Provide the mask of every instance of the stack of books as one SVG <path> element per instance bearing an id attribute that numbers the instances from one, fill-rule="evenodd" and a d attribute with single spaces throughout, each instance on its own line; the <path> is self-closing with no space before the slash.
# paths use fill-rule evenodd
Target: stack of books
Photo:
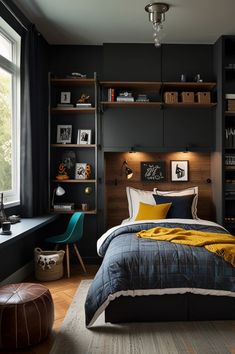
<path id="1" fill-rule="evenodd" d="M 76 103 L 76 107 L 79 108 L 89 108 L 93 105 L 90 103 Z"/>
<path id="2" fill-rule="evenodd" d="M 69 211 L 74 210 L 74 203 L 56 203 L 58 204 L 54 204 L 54 210 L 63 211 Z"/>
<path id="3" fill-rule="evenodd" d="M 138 94 L 136 101 L 137 102 L 149 102 L 149 99 L 148 99 L 146 94 Z"/>
<path id="4" fill-rule="evenodd" d="M 60 109 L 69 109 L 74 107 L 74 105 L 73 104 L 61 103 L 62 104 L 57 104 L 57 108 Z"/>
<path id="5" fill-rule="evenodd" d="M 116 99 L 117 102 L 134 102 L 134 97 L 132 97 L 132 93 L 130 92 L 120 92 Z"/>

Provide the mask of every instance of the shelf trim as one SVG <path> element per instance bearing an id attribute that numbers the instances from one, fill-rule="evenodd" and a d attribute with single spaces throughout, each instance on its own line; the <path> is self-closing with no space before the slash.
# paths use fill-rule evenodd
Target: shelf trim
<path id="1" fill-rule="evenodd" d="M 51 147 L 60 148 L 69 148 L 73 147 L 78 148 L 94 148 L 98 146 L 95 144 L 51 144 Z"/>
<path id="2" fill-rule="evenodd" d="M 52 181 L 56 183 L 96 183 L 96 180 L 94 179 L 69 179 L 65 180 L 53 179 Z"/>
<path id="3" fill-rule="evenodd" d="M 95 107 L 83 108 L 75 108 L 77 107 L 71 108 L 73 107 L 69 108 L 65 109 L 66 108 L 59 108 L 53 107 L 55 108 L 51 108 L 51 112 L 52 114 L 55 113 L 76 113 L 80 112 L 85 113 L 92 113 L 96 111 L 96 108 Z"/>
<path id="4" fill-rule="evenodd" d="M 60 86 L 67 85 L 72 86 L 89 85 L 93 85 L 97 82 L 96 81 L 95 79 L 81 78 L 82 79 L 74 78 L 51 78 L 51 84 L 56 85 L 62 85 Z"/>
<path id="5" fill-rule="evenodd" d="M 54 214 L 63 214 L 61 213 L 67 214 L 71 214 L 77 212 L 83 212 L 85 214 L 89 214 L 93 215 L 97 214 L 97 210 L 96 209 L 85 211 L 84 211 L 81 209 L 65 210 L 57 210 L 51 209 L 50 212 Z"/>

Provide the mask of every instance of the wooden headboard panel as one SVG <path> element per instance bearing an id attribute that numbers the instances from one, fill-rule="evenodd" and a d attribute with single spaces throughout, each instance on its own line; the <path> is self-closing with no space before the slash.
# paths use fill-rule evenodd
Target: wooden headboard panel
<path id="1" fill-rule="evenodd" d="M 128 207 L 126 195 L 126 186 L 130 186 L 136 188 L 146 190 L 153 190 L 154 186 L 162 190 L 177 190 L 187 188 L 191 186 L 199 186 L 198 215 L 201 219 L 214 220 L 214 209 L 212 201 L 212 184 L 206 181 L 211 178 L 210 165 L 210 153 L 196 153 L 192 152 L 184 153 L 180 152 L 168 153 L 145 153 L 139 152 L 135 153 L 107 152 L 105 154 L 106 202 L 106 227 L 108 228 L 119 224 L 123 219 L 128 218 Z M 140 161 L 166 161 L 166 182 L 159 183 L 157 182 L 142 182 L 140 175 Z M 171 182 L 170 173 L 170 160 L 189 160 L 189 182 Z M 126 180 L 125 174 L 121 174 L 121 168 L 124 160 L 127 160 L 128 164 L 134 173 L 132 179 Z"/>

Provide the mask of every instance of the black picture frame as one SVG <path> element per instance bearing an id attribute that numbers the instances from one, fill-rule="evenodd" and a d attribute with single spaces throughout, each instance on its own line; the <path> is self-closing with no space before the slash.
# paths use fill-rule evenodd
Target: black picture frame
<path id="1" fill-rule="evenodd" d="M 141 181 L 148 182 L 165 182 L 166 180 L 166 165 L 165 161 L 151 161 L 147 162 L 141 162 Z"/>
<path id="2" fill-rule="evenodd" d="M 171 181 L 174 182 L 188 182 L 189 180 L 189 161 L 187 160 L 171 160 Z"/>

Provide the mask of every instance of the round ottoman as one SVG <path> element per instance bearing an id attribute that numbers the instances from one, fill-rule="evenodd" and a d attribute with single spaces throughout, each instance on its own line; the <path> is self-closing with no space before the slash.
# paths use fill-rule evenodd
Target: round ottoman
<path id="1" fill-rule="evenodd" d="M 15 349 L 22 348 L 36 344 L 46 338 L 51 331 L 54 319 L 54 307 L 52 298 L 49 289 L 42 285 L 34 283 L 21 283 L 17 284 L 11 284 L 0 287 L 0 348 L 11 349 Z"/>

